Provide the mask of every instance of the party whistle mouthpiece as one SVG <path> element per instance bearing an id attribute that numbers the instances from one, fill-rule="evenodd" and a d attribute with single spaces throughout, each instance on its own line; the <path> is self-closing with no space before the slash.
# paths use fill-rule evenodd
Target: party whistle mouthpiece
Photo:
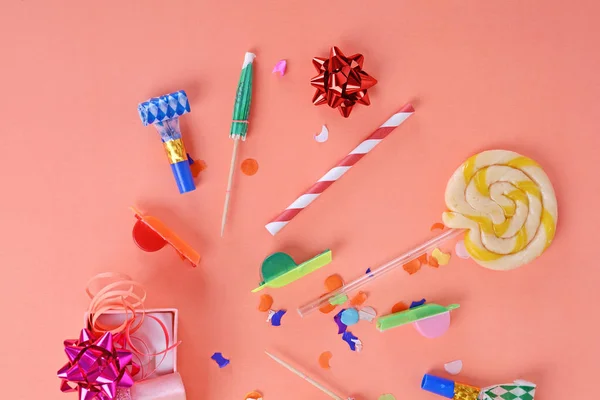
<path id="1" fill-rule="evenodd" d="M 440 396 L 455 400 L 477 400 L 481 390 L 478 388 L 431 375 L 425 374 L 421 383 L 421 389 L 431 392 Z"/>
<path id="2" fill-rule="evenodd" d="M 153 98 L 138 105 L 138 109 L 139 115 L 144 126 L 151 124 L 155 126 L 161 137 L 174 176 L 180 193 L 184 193 L 195 190 L 195 186 L 188 158 L 182 138 L 181 132 L 179 126 L 179 117 L 191 111 L 188 99 L 185 91 L 181 90 L 180 91 Z"/>

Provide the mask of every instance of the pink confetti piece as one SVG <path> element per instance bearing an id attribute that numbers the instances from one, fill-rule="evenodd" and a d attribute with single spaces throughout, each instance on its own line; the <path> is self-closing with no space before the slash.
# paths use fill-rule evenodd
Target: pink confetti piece
<path id="1" fill-rule="evenodd" d="M 471 258 L 466 248 L 463 240 L 461 240 L 456 243 L 455 248 L 455 253 L 459 258 L 463 259 L 467 259 Z"/>
<path id="2" fill-rule="evenodd" d="M 282 76 L 285 74 L 287 65 L 287 61 L 283 59 L 279 61 L 278 61 L 275 66 L 272 72 L 273 73 L 279 73 L 281 77 Z"/>
<path id="3" fill-rule="evenodd" d="M 461 372 L 463 367 L 463 363 L 462 360 L 457 360 L 446 363 L 444 366 L 444 368 L 449 374 L 453 375 L 457 375 Z"/>
<path id="4" fill-rule="evenodd" d="M 328 140 L 328 134 L 329 132 L 327 127 L 325 126 L 327 125 L 323 125 L 320 133 L 314 135 L 314 138 L 317 142 L 322 143 Z"/>

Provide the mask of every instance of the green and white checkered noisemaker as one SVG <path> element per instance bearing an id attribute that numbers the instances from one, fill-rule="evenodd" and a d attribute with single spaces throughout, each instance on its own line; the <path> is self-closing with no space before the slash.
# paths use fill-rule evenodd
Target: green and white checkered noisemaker
<path id="1" fill-rule="evenodd" d="M 481 389 L 480 396 L 480 400 L 533 400 L 535 395 L 536 384 L 522 380 L 517 380 L 511 384 L 500 384 Z"/>

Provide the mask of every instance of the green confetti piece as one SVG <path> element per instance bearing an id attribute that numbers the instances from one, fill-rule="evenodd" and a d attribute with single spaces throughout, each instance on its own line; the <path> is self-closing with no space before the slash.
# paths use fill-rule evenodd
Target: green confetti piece
<path id="1" fill-rule="evenodd" d="M 332 305 L 341 305 L 348 301 L 348 297 L 347 295 L 342 293 L 343 294 L 339 294 L 330 299 L 329 302 Z"/>

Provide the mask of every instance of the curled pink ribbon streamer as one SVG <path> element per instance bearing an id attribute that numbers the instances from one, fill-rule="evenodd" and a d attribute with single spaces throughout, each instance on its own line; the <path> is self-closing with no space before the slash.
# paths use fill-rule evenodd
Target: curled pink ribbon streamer
<path id="1" fill-rule="evenodd" d="M 98 334 L 109 332 L 115 334 L 115 339 L 123 348 L 127 348 L 140 359 L 162 356 L 161 360 L 155 364 L 155 368 L 151 372 L 144 371 L 139 381 L 144 380 L 155 372 L 164 360 L 168 352 L 178 346 L 180 341 L 169 346 L 170 339 L 168 330 L 164 323 L 157 318 L 146 313 L 144 305 L 147 296 L 145 288 L 125 274 L 112 272 L 98 274 L 88 282 L 86 292 L 91 300 L 88 310 L 89 317 L 88 323 L 92 332 Z M 140 328 L 147 317 L 158 323 L 164 335 L 165 341 L 165 347 L 162 351 L 151 353 L 144 341 L 133 336 Z M 111 326 L 105 325 L 100 322 L 101 315 L 109 311 L 122 311 L 126 316 L 125 321 L 117 326 Z M 132 339 L 137 339 L 146 348 L 146 352 L 140 350 L 133 343 Z"/>

